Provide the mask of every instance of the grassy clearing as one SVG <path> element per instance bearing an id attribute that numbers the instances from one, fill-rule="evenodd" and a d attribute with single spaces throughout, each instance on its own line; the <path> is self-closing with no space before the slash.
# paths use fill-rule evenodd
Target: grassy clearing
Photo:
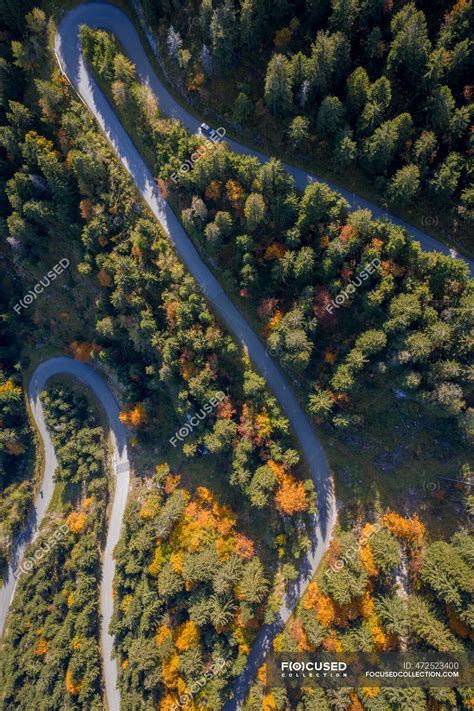
<path id="1" fill-rule="evenodd" d="M 440 420 L 437 427 L 433 422 L 427 423 L 421 405 L 412 401 L 394 400 L 388 389 L 377 392 L 364 391 L 360 396 L 358 407 L 363 420 L 358 427 L 340 432 L 328 427 L 320 428 L 319 432 L 335 472 L 338 496 L 344 503 L 341 524 L 348 525 L 363 519 L 368 511 L 379 512 L 391 508 L 405 515 L 420 514 L 433 538 L 446 538 L 456 529 L 462 509 L 461 498 L 463 492 L 454 484 L 439 478 L 444 476 L 458 478 L 461 465 L 469 460 L 469 448 L 460 441 L 446 423 Z"/>

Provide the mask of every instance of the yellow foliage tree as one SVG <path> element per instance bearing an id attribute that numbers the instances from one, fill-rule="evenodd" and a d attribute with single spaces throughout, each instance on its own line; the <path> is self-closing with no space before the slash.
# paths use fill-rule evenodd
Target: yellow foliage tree
<path id="1" fill-rule="evenodd" d="M 303 607 L 306 609 L 314 609 L 317 617 L 319 621 L 323 626 L 328 627 L 334 620 L 336 616 L 336 607 L 334 601 L 330 597 L 323 594 L 320 590 L 316 582 L 311 582 L 308 587 L 306 594 L 303 601 Z"/>
<path id="2" fill-rule="evenodd" d="M 69 668 L 66 673 L 66 688 L 70 695 L 76 695 L 80 692 L 82 685 L 82 681 L 74 681 L 72 673 Z"/>
<path id="3" fill-rule="evenodd" d="M 154 553 L 154 557 L 152 563 L 148 567 L 149 574 L 155 577 L 157 576 L 160 570 L 166 561 L 166 557 L 161 543 L 158 543 Z"/>
<path id="4" fill-rule="evenodd" d="M 171 639 L 172 635 L 171 631 L 167 625 L 161 625 L 157 630 L 155 637 L 155 641 L 158 649 L 161 649 L 166 642 Z"/>
<path id="5" fill-rule="evenodd" d="M 368 698 L 375 698 L 379 696 L 381 691 L 380 687 L 373 686 L 375 687 L 362 687 L 361 692 Z"/>
<path id="6" fill-rule="evenodd" d="M 177 635 L 175 642 L 175 646 L 179 651 L 183 652 L 187 650 L 198 642 L 200 637 L 200 633 L 198 628 L 194 622 L 190 620 L 188 620 L 178 628 Z"/>
<path id="7" fill-rule="evenodd" d="M 139 518 L 147 520 L 153 518 L 157 515 L 161 505 L 161 498 L 156 492 L 152 492 L 146 499 L 143 503 L 139 514 Z"/>
<path id="8" fill-rule="evenodd" d="M 276 711 L 278 707 L 274 696 L 272 693 L 268 693 L 270 694 L 265 695 L 262 700 L 262 707 L 263 711 Z"/>
<path id="9" fill-rule="evenodd" d="M 373 615 L 374 609 L 374 602 L 369 591 L 366 591 L 360 599 L 359 606 L 361 615 L 365 619 L 369 619 Z"/>
<path id="10" fill-rule="evenodd" d="M 379 573 L 379 571 L 375 564 L 372 553 L 371 549 L 368 543 L 360 548 L 360 558 L 363 565 L 366 571 L 369 576 L 377 576 Z"/>
<path id="11" fill-rule="evenodd" d="M 199 486 L 196 490 L 197 497 L 204 503 L 215 504 L 215 498 L 211 491 L 205 487 Z"/>
<path id="12" fill-rule="evenodd" d="M 137 428 L 146 420 L 144 408 L 141 403 L 137 403 L 131 410 L 125 411 L 120 412 L 119 417 L 120 421 L 128 427 Z"/>
<path id="13" fill-rule="evenodd" d="M 395 536 L 406 539 L 411 542 L 420 543 L 423 541 L 425 534 L 425 527 L 416 514 L 414 514 L 412 518 L 405 518 L 394 512 L 390 512 L 383 517 L 383 523 Z"/>
<path id="14" fill-rule="evenodd" d="M 85 524 L 86 518 L 86 514 L 83 512 L 73 512 L 66 518 L 66 524 L 71 532 L 76 533 L 80 533 L 83 529 Z"/>
<path id="15" fill-rule="evenodd" d="M 181 574 L 183 570 L 184 560 L 185 554 L 182 550 L 178 552 L 172 553 L 170 559 L 171 565 L 174 571 Z"/>
<path id="16" fill-rule="evenodd" d="M 179 703 L 178 699 L 174 697 L 167 693 L 161 700 L 159 706 L 159 711 L 176 711 L 177 708 L 179 708 Z"/>
<path id="17" fill-rule="evenodd" d="M 270 417 L 266 408 L 265 408 L 256 416 L 255 421 L 257 429 L 257 433 L 258 437 L 262 440 L 268 438 L 272 431 L 271 421 Z"/>
<path id="18" fill-rule="evenodd" d="M 307 498 L 303 482 L 297 480 L 289 474 L 285 474 L 282 478 L 281 484 L 276 494 L 275 499 L 277 509 L 283 513 L 289 515 L 293 515 L 294 513 L 307 510 L 308 506 Z"/>
<path id="19" fill-rule="evenodd" d="M 47 653 L 48 649 L 48 642 L 42 637 L 38 642 L 34 650 L 34 654 L 37 656 L 43 656 Z"/>
<path id="20" fill-rule="evenodd" d="M 167 659 L 163 660 L 162 665 L 162 675 L 163 683 L 166 687 L 171 688 L 176 688 L 178 681 L 179 660 L 179 656 L 177 654 L 173 654 L 167 661 Z"/>
<path id="21" fill-rule="evenodd" d="M 239 203 L 240 203 L 244 196 L 244 191 L 241 185 L 235 180 L 229 179 L 226 184 L 227 196 L 233 207 L 237 207 Z"/>
<path id="22" fill-rule="evenodd" d="M 352 691 L 350 695 L 351 704 L 350 711 L 364 711 L 364 708 L 359 700 L 355 691 Z"/>

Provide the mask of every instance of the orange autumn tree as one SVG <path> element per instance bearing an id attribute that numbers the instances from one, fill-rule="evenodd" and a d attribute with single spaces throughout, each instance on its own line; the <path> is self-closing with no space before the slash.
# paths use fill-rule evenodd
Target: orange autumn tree
<path id="1" fill-rule="evenodd" d="M 219 180 L 212 180 L 207 187 L 205 191 L 205 198 L 216 201 L 221 197 L 222 184 Z"/>
<path id="2" fill-rule="evenodd" d="M 268 323 L 264 327 L 261 332 L 263 337 L 268 337 L 273 330 L 277 327 L 281 320 L 283 316 L 281 311 L 278 308 Z"/>
<path id="3" fill-rule="evenodd" d="M 83 681 L 75 681 L 72 672 L 69 668 L 66 673 L 66 688 L 70 695 L 78 695 L 81 689 Z"/>
<path id="4" fill-rule="evenodd" d="M 343 241 L 349 241 L 356 238 L 359 234 L 358 229 L 346 223 L 341 229 L 339 235 L 339 239 Z"/>
<path id="5" fill-rule="evenodd" d="M 242 558 L 247 560 L 253 557 L 255 553 L 255 548 L 253 542 L 243 534 L 239 533 L 235 537 L 235 552 Z"/>
<path id="6" fill-rule="evenodd" d="M 405 518 L 394 512 L 390 512 L 383 517 L 383 523 L 393 535 L 405 539 L 410 542 L 417 544 L 421 544 L 423 542 L 425 535 L 425 527 L 416 514 L 414 514 L 412 518 Z"/>
<path id="7" fill-rule="evenodd" d="M 275 697 L 272 693 L 268 693 L 270 694 L 265 695 L 262 700 L 262 710 L 265 711 L 277 711 L 278 707 Z"/>
<path id="8" fill-rule="evenodd" d="M 132 428 L 137 428 L 146 421 L 146 416 L 143 404 L 137 402 L 130 410 L 122 411 L 120 412 L 119 417 L 120 421 L 125 425 Z"/>
<path id="9" fill-rule="evenodd" d="M 100 347 L 93 343 L 84 342 L 80 341 L 74 341 L 69 345 L 69 349 L 73 355 L 74 358 L 82 362 L 87 362 L 91 360 L 92 354 L 100 351 Z"/>
<path id="10" fill-rule="evenodd" d="M 107 272 L 105 270 L 101 269 L 97 274 L 97 278 L 101 286 L 106 287 L 110 287 L 113 285 L 113 281 L 111 275 Z"/>
<path id="11" fill-rule="evenodd" d="M 298 619 L 293 619 L 288 623 L 288 627 L 291 638 L 297 643 L 297 652 L 304 652 L 311 651 L 313 648 L 309 641 L 301 623 Z"/>
<path id="12" fill-rule="evenodd" d="M 282 257 L 286 252 L 285 246 L 277 242 L 273 242 L 267 247 L 264 256 L 264 260 L 269 261 Z"/>
<path id="13" fill-rule="evenodd" d="M 66 524 L 71 532 L 76 533 L 80 533 L 83 529 L 85 524 L 86 518 L 86 514 L 83 512 L 73 512 L 66 518 Z"/>
<path id="14" fill-rule="evenodd" d="M 200 633 L 199 629 L 193 621 L 189 620 L 178 628 L 175 643 L 176 648 L 180 651 L 183 652 L 187 650 L 198 642 L 200 637 Z"/>
<path id="15" fill-rule="evenodd" d="M 275 501 L 277 509 L 283 514 L 290 515 L 307 510 L 308 506 L 308 502 L 306 493 L 303 482 L 297 480 L 291 475 L 285 473 L 281 479 L 280 486 L 275 496 Z"/>
<path id="16" fill-rule="evenodd" d="M 313 580 L 309 585 L 303 600 L 303 609 L 314 609 L 319 622 L 325 627 L 330 626 L 336 617 L 336 606 L 332 598 L 322 593 L 317 583 Z"/>
<path id="17" fill-rule="evenodd" d="M 79 206 L 81 215 L 84 220 L 88 221 L 92 218 L 93 214 L 93 206 L 90 200 L 84 199 L 80 201 Z"/>
<path id="18" fill-rule="evenodd" d="M 42 636 L 38 642 L 33 653 L 37 656 L 43 656 L 47 653 L 48 649 L 48 642 Z"/>

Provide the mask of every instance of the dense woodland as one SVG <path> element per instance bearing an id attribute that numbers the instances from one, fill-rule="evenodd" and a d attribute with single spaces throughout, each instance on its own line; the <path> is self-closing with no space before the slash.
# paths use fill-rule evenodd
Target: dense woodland
<path id="1" fill-rule="evenodd" d="M 472 537 L 467 530 L 456 533 L 450 540 L 427 543 L 425 526 L 417 517 L 408 519 L 389 511 L 379 520 L 366 524 L 357 531 L 343 531 L 333 540 L 325 560 L 283 632 L 273 640 L 274 652 L 306 652 L 320 650 L 328 652 L 434 650 L 441 652 L 462 652 L 472 648 L 474 620 L 472 607 L 474 550 Z M 282 711 L 289 706 L 300 711 L 328 711 L 332 709 L 352 709 L 372 711 L 401 708 L 422 711 L 426 709 L 467 709 L 473 706 L 474 688 L 384 688 L 369 686 L 359 689 L 345 688 L 330 690 L 303 687 L 299 692 L 290 692 L 290 700 L 285 689 L 267 686 L 266 668 L 263 664 L 245 706 L 248 711 L 263 709 Z"/>
<path id="2" fill-rule="evenodd" d="M 62 710 L 89 709 L 97 711 L 103 708 L 99 636 L 100 632 L 99 589 L 101 574 L 101 545 L 105 539 L 108 493 L 105 436 L 90 402 L 65 385 L 49 385 L 43 394 L 42 399 L 59 466 L 55 476 L 57 482 L 61 482 L 60 506 L 51 511 L 38 539 L 30 548 L 11 608 L 7 632 L 0 651 L 0 709 L 43 708 Z"/>
<path id="3" fill-rule="evenodd" d="M 296 575 L 296 560 L 310 544 L 305 528 L 316 505 L 312 481 L 300 478 L 305 475 L 286 420 L 261 379 L 211 315 L 200 291 L 176 257 L 166 237 L 143 208 L 127 175 L 123 172 L 83 106 L 73 98 L 58 69 L 44 79 L 40 67 L 46 56 L 47 20 L 41 10 L 28 14 L 26 35 L 5 47 L 5 73 L 13 78 L 20 68 L 25 94 L 12 99 L 6 92 L 0 138 L 4 158 L 3 185 L 6 201 L 3 248 L 8 254 L 15 274 L 28 266 L 39 276 L 49 256 L 44 253 L 45 244 L 59 246 L 74 262 L 74 272 L 65 276 L 65 288 L 49 287 L 54 295 L 12 319 L 32 357 L 39 339 L 85 362 L 94 361 L 116 376 L 124 404 L 121 419 L 133 433 L 130 441 L 139 458 L 155 447 L 190 460 L 206 455 L 206 472 L 215 469 L 227 490 L 230 481 L 250 526 L 259 524 L 269 577 L 258 596 L 271 594 L 266 608 L 269 618 L 278 607 L 285 583 Z M 247 627 L 256 600 L 235 598 L 234 592 L 217 586 L 211 625 L 204 629 L 203 664 L 209 664 L 213 645 L 243 654 L 250 631 L 235 629 L 235 640 L 229 642 L 223 619 L 240 607 Z M 84 429 L 76 422 L 70 431 L 67 444 L 61 452 L 58 482 L 82 494 L 75 511 L 84 521 L 83 501 L 92 498 L 80 485 L 100 435 L 95 426 Z M 96 674 L 83 667 L 78 647 L 73 666 L 58 665 L 48 684 L 59 695 L 59 670 L 63 671 L 62 690 L 71 708 L 93 708 L 101 696 L 96 651 L 90 655 Z M 232 548 L 231 574 L 256 578 L 260 565 L 249 536 L 231 534 L 229 518 L 217 503 L 216 516 L 223 512 L 222 535 L 227 548 L 218 554 L 224 565 Z M 48 602 L 64 588 L 62 577 L 50 573 L 63 563 L 52 556 L 47 565 L 29 576 L 15 601 L 35 600 L 40 589 L 44 602 L 37 606 L 38 628 Z M 34 680 L 24 674 L 16 655 L 11 656 L 20 671 L 12 677 L 4 703 L 8 709 L 15 699 L 38 700 L 39 688 L 32 682 L 47 673 L 46 641 L 54 651 L 54 626 L 35 657 Z M 186 415 L 195 413 L 221 391 L 226 397 L 174 453 L 167 441 L 186 421 Z M 141 643 L 134 620 L 122 618 L 117 608 L 119 654 L 129 659 L 128 644 L 137 650 Z M 139 591 L 149 577 L 145 569 L 133 574 L 128 565 L 120 589 L 132 597 L 137 585 Z M 174 572 L 170 577 L 181 618 L 187 619 L 187 595 L 177 587 Z M 4 654 L 11 654 L 10 642 L 22 628 L 19 613 L 13 613 Z M 123 684 L 133 694 L 144 693 L 125 672 Z M 153 558 L 158 541 L 149 536 L 143 554 Z M 220 637 L 212 637 L 211 626 L 221 620 Z M 265 610 L 261 609 L 251 623 L 252 635 Z M 65 618 L 65 605 L 55 608 L 56 619 Z M 165 572 L 159 577 L 157 564 L 155 577 L 165 591 Z M 201 551 L 212 562 L 218 564 L 210 549 Z M 92 518 L 90 526 L 103 525 L 103 518 Z M 87 578 L 97 595 L 99 581 Z M 162 692 L 158 676 L 153 696 Z M 250 507 L 263 514 L 252 519 Z M 169 555 L 168 544 L 163 540 L 163 555 Z M 214 583 L 203 580 L 202 592 Z M 89 563 L 97 564 L 96 552 Z"/>
<path id="4" fill-rule="evenodd" d="M 179 262 L 158 225 L 144 211 L 127 176 L 118 167 L 103 139 L 97 134 L 93 122 L 76 100 L 71 100 L 65 80 L 57 72 L 51 81 L 36 78 L 32 84 L 40 106 L 36 113 L 18 102 L 7 100 L 6 124 L 0 130 L 0 142 L 8 154 L 9 175 L 4 185 L 11 208 L 5 227 L 15 264 L 28 264 L 39 258 L 46 237 L 55 235 L 60 226 L 82 251 L 82 261 L 77 265 L 78 279 L 91 286 L 95 307 L 87 315 L 93 317 L 94 330 L 79 318 L 83 333 L 73 330 L 70 311 L 59 312 L 51 325 L 75 334 L 67 346 L 73 356 L 85 361 L 93 358 L 114 370 L 124 385 L 123 396 L 126 406 L 121 419 L 136 432 L 134 442 L 146 441 L 159 423 L 161 437 L 167 440 L 186 419 L 222 390 L 226 394 L 217 411 L 205 419 L 199 431 L 183 444 L 185 456 L 193 456 L 201 444 L 210 452 L 228 457 L 231 483 L 238 485 L 258 508 L 267 505 L 274 494 L 283 513 L 307 510 L 311 504 L 311 493 L 293 478 L 290 469 L 298 464 L 299 455 L 293 448 L 287 422 L 264 383 L 244 358 L 240 364 L 237 348 L 208 311 L 202 294 Z M 29 73 L 37 67 L 30 54 L 46 35 L 45 15 L 38 10 L 29 17 L 34 31 L 17 52 L 28 56 L 28 61 L 16 60 Z M 268 461 L 281 464 L 286 473 L 279 479 L 267 465 Z M 43 333 L 50 328 L 37 310 L 32 316 Z M 174 420 L 164 409 L 174 397 Z"/>
<path id="5" fill-rule="evenodd" d="M 174 254 L 169 241 L 147 211 L 84 107 L 76 100 L 47 53 L 47 16 L 37 8 L 25 16 L 16 3 L 0 2 L 0 17 L 10 30 L 1 35 L 0 85 L 1 253 L 12 288 L 2 310 L 1 327 L 17 334 L 31 360 L 39 343 L 101 366 L 115 378 L 124 407 L 120 417 L 130 430 L 138 475 L 118 548 L 113 629 L 125 709 L 160 703 L 164 711 L 207 673 L 202 699 L 219 710 L 233 676 L 241 671 L 261 621 L 273 619 L 286 583 L 296 576 L 297 559 L 309 545 L 307 526 L 318 506 L 286 420 L 261 378 L 209 311 L 204 296 Z M 218 267 L 224 284 L 258 327 L 270 350 L 296 382 L 315 422 L 337 432 L 353 428 L 360 394 L 391 384 L 414 400 L 428 422 L 452 432 L 454 447 L 464 443 L 469 430 L 469 350 L 472 346 L 472 288 L 464 262 L 424 253 L 397 227 L 373 221 L 365 211 L 349 215 L 344 200 L 316 182 L 299 196 L 277 160 L 262 166 L 219 145 L 175 184 L 171 177 L 199 144 L 176 121 L 164 119 L 151 93 L 137 83 L 133 67 L 108 35 L 83 30 L 83 42 L 91 65 L 155 173 L 160 189 L 176 209 L 190 235 Z M 37 568 L 21 577 L 1 658 L 2 709 L 41 707 L 46 697 L 52 709 L 99 709 L 103 706 L 98 641 L 98 589 L 107 497 L 104 439 L 98 420 L 87 417 L 85 401 L 67 386 L 50 387 L 45 402 L 57 449 L 60 500 L 36 546 L 64 522 L 70 531 Z M 275 643 L 282 649 L 308 645 L 329 649 L 414 644 L 461 649 L 472 634 L 472 541 L 460 531 L 447 542 L 431 540 L 421 521 L 390 512 L 379 517 L 382 528 L 338 576 L 319 571 L 293 621 Z M 4 419 L 12 433 L 8 442 L 28 442 L 20 406 L 19 351 L 8 357 L 2 349 Z M 61 287 L 19 316 L 11 306 L 58 257 L 58 249 L 74 263 Z M 225 399 L 176 450 L 167 445 L 169 438 L 220 391 Z M 265 688 L 263 671 L 248 701 L 252 708 L 281 709 L 285 701 L 283 691 Z M 364 709 L 411 702 L 427 709 L 424 690 L 400 698 L 385 689 L 377 704 L 365 691 L 356 692 Z M 327 307 L 373 259 L 381 263 L 332 314 Z M 395 576 L 400 566 L 408 568 L 411 616 L 397 600 Z M 333 544 L 327 565 L 342 555 L 359 531 L 345 531 Z M 301 701 L 303 709 L 339 707 L 320 691 Z M 439 704 L 472 698 L 463 690 L 445 693 Z M 194 478 L 198 462 L 213 480 L 201 487 Z M 341 709 L 355 702 L 354 691 L 341 693 Z M 214 484 L 232 496 L 232 509 L 213 490 Z M 472 496 L 465 503 L 472 515 Z"/>
<path id="6" fill-rule="evenodd" d="M 123 536 L 117 550 L 116 599 L 115 620 L 112 624 L 118 656 L 123 709 L 150 708 L 171 709 L 179 697 L 185 697 L 190 706 L 190 691 L 198 708 L 221 709 L 229 695 L 228 681 L 242 670 L 260 623 L 270 586 L 252 540 L 238 530 L 236 517 L 228 507 L 220 505 L 209 489 L 200 486 L 194 494 L 181 485 L 180 476 L 171 474 L 167 465 L 160 465 L 152 479 L 136 495 L 128 508 Z M 205 685 L 204 697 L 199 693 Z"/>
<path id="7" fill-rule="evenodd" d="M 22 384 L 18 371 L 14 370 L 8 373 L 0 366 L 0 490 L 1 494 L 0 507 L 0 574 L 4 569 L 8 559 L 12 535 L 18 530 L 25 519 L 32 500 L 32 483 L 30 479 L 32 462 L 28 454 L 31 449 L 31 440 L 32 434 L 27 423 L 23 397 Z M 7 367 L 12 365 L 7 356 L 1 364 Z M 7 332 L 3 335 L 13 340 L 13 335 Z M 8 352 L 9 346 L 5 345 L 3 350 Z"/>
<path id="8" fill-rule="evenodd" d="M 349 182 L 356 166 L 394 210 L 411 205 L 422 197 L 425 202 L 425 226 L 434 225 L 448 211 L 452 232 L 468 230 L 473 218 L 472 166 L 470 162 L 473 88 L 469 68 L 473 61 L 472 25 L 474 20 L 474 4 L 470 1 L 333 0 L 280 1 L 254 0 L 201 1 L 198 12 L 195 3 L 142 0 L 146 18 L 161 40 L 161 54 L 175 83 L 204 109 L 213 108 L 214 114 L 222 116 L 235 131 L 257 140 L 262 137 L 277 150 L 310 159 Z"/>
<path id="9" fill-rule="evenodd" d="M 136 123 L 135 133 L 141 142 L 156 150 L 155 168 L 159 171 L 161 188 L 181 213 L 182 223 L 203 249 L 219 263 L 224 277 L 240 296 L 240 303 L 250 306 L 270 350 L 304 385 L 309 411 L 321 420 L 330 419 L 336 427 L 347 427 L 360 390 L 370 384 L 389 382 L 424 406 L 427 417 L 455 420 L 464 433 L 469 429 L 470 416 L 468 398 L 472 389 L 473 297 L 468 265 L 437 253 L 426 253 L 399 228 L 388 222 L 372 221 L 369 211 L 361 210 L 348 214 L 347 203 L 336 193 L 316 182 L 307 187 L 303 195 L 296 194 L 291 179 L 276 159 L 262 166 L 256 159 L 232 153 L 222 144 L 204 152 L 191 171 L 179 173 L 180 162 L 193 153 L 199 138 L 188 138 L 175 122 L 162 119 L 153 96 L 135 80 L 133 65 L 118 52 L 114 39 L 103 32 L 82 31 L 87 55 L 104 83 L 109 82 L 109 91 L 119 111 L 141 110 L 142 121 Z"/>

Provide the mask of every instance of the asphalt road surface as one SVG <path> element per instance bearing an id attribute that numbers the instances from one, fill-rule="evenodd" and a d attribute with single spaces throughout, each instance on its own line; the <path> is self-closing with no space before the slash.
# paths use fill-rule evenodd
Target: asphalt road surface
<path id="1" fill-rule="evenodd" d="M 279 614 L 280 626 L 287 620 L 311 578 L 328 546 L 335 518 L 335 500 L 326 459 L 320 443 L 296 398 L 260 340 L 234 305 L 203 261 L 176 216 L 158 192 L 152 175 L 83 60 L 78 35 L 80 24 L 107 29 L 115 33 L 133 62 L 140 66 L 141 78 L 151 84 L 153 89 L 161 86 L 151 68 L 138 36 L 130 20 L 116 7 L 103 3 L 80 5 L 65 15 L 59 25 L 56 37 L 55 48 L 61 68 L 98 122 L 121 162 L 131 176 L 143 198 L 173 242 L 179 255 L 200 286 L 203 293 L 215 311 L 249 355 L 256 369 L 263 375 L 293 427 L 311 471 L 318 498 L 318 514 L 314 521 L 312 549 L 301 565 L 300 577 L 288 592 Z M 253 678 L 257 662 L 262 659 L 276 632 L 276 625 L 263 628 L 253 648 L 248 667 L 238 682 L 238 695 L 242 697 Z M 111 704 L 112 667 L 104 658 L 108 702 L 115 711 L 116 707 Z M 160 97 L 161 108 L 167 113 L 167 108 Z M 113 520 L 111 524 L 118 525 L 119 521 Z"/>
<path id="2" fill-rule="evenodd" d="M 99 374 L 88 365 L 66 357 L 55 357 L 42 362 L 33 373 L 28 386 L 28 397 L 32 414 L 42 442 L 44 453 L 44 471 L 41 489 L 36 498 L 25 528 L 15 539 L 10 563 L 4 579 L 4 584 L 0 591 L 0 635 L 3 631 L 9 607 L 13 598 L 18 578 L 29 573 L 18 571 L 24 560 L 26 548 L 37 538 L 42 521 L 51 501 L 54 487 L 54 475 L 57 465 L 57 460 L 51 438 L 45 423 L 43 407 L 39 397 L 49 379 L 54 375 L 65 374 L 73 376 L 91 389 L 103 407 L 109 423 L 112 442 L 115 488 L 104 555 L 101 588 L 101 611 L 102 615 L 101 642 L 110 711 L 117 711 L 120 707 L 120 696 L 116 685 L 117 677 L 117 669 L 115 661 L 111 659 L 113 639 L 108 630 L 113 610 L 112 584 L 115 571 L 115 562 L 112 555 L 119 538 L 129 487 L 129 464 L 127 448 L 127 431 L 119 419 L 119 407 L 107 384 Z"/>
<path id="3" fill-rule="evenodd" d="M 301 565 L 299 577 L 288 591 L 276 621 L 262 628 L 252 648 L 247 666 L 235 685 L 235 698 L 226 705 L 227 711 L 240 705 L 274 637 L 290 616 L 328 547 L 335 519 L 335 501 L 327 464 L 321 445 L 297 400 L 266 349 L 204 263 L 174 213 L 157 191 L 153 177 L 83 60 L 78 34 L 82 24 L 109 30 L 117 36 L 126 53 L 137 68 L 137 76 L 154 91 L 164 114 L 180 119 L 191 132 L 197 131 L 200 122 L 175 101 L 160 81 L 151 66 L 133 24 L 123 12 L 116 7 L 105 3 L 91 3 L 79 6 L 67 13 L 60 22 L 55 41 L 56 55 L 63 71 L 98 122 L 114 150 L 150 209 L 172 240 L 179 255 L 196 280 L 212 307 L 250 356 L 255 367 L 264 377 L 288 418 L 299 441 L 312 475 L 318 497 L 318 513 L 314 520 L 312 549 Z M 42 387 L 53 371 L 42 381 L 38 372 L 42 367 L 54 369 L 56 363 L 62 372 L 70 372 L 91 386 L 103 404 L 118 442 L 116 469 L 117 483 L 105 552 L 101 600 L 103 620 L 102 643 L 107 699 L 111 711 L 119 711 L 120 699 L 116 686 L 117 670 L 115 662 L 111 659 L 112 639 L 108 632 L 112 609 L 113 549 L 118 540 L 128 491 L 128 460 L 126 450 L 126 433 L 118 418 L 118 407 L 106 385 L 94 371 L 75 361 L 61 358 L 45 361 L 34 374 L 40 385 L 30 387 Z M 450 254 L 449 248 L 428 235 L 365 200 L 326 181 L 321 180 L 345 197 L 352 209 L 369 208 L 375 217 L 386 217 L 404 228 L 427 249 Z M 43 486 L 43 498 L 35 504 L 32 538 L 45 511 L 52 492 L 52 476 L 56 463 L 46 430 L 42 431 L 40 411 L 34 412 L 45 446 L 49 450 Z M 318 178 L 300 169 L 285 165 L 300 189 Z M 0 592 L 0 625 L 4 623 L 6 611 L 3 598 L 11 600 L 13 589 L 9 583 Z M 269 158 L 230 139 L 229 144 L 233 150 L 258 157 L 263 162 Z M 16 561 L 20 560 L 28 541 L 16 547 Z M 102 386 L 84 379 L 86 372 L 98 379 Z M 112 402 L 115 409 L 111 420 Z M 35 407 L 41 407 L 37 398 Z"/>
<path id="4" fill-rule="evenodd" d="M 179 119 L 190 132 L 196 133 L 202 121 L 193 115 L 170 94 L 153 69 L 132 22 L 119 8 L 105 3 L 94 3 L 80 6 L 68 14 L 61 25 L 59 31 L 63 40 L 63 51 L 66 51 L 66 43 L 74 42 L 72 28 L 81 24 L 97 27 L 111 31 L 117 36 L 125 52 L 136 67 L 138 76 L 141 82 L 149 86 L 157 96 L 160 108 L 167 116 Z M 423 249 L 429 251 L 438 251 L 448 255 L 453 254 L 452 249 L 430 235 L 365 199 L 346 189 L 297 167 L 284 163 L 285 170 L 293 176 L 297 188 L 303 190 L 310 183 L 316 181 L 323 183 L 343 196 L 349 204 L 351 210 L 369 209 L 375 218 L 385 218 L 407 230 L 409 235 L 421 243 Z M 232 150 L 242 154 L 255 156 L 262 162 L 269 161 L 269 156 L 232 139 L 228 139 L 227 142 Z M 468 263 L 472 272 L 474 268 L 474 260 L 458 254 L 457 256 Z M 427 219 L 434 219 L 430 214 Z M 67 37 L 64 30 L 67 26 Z"/>

